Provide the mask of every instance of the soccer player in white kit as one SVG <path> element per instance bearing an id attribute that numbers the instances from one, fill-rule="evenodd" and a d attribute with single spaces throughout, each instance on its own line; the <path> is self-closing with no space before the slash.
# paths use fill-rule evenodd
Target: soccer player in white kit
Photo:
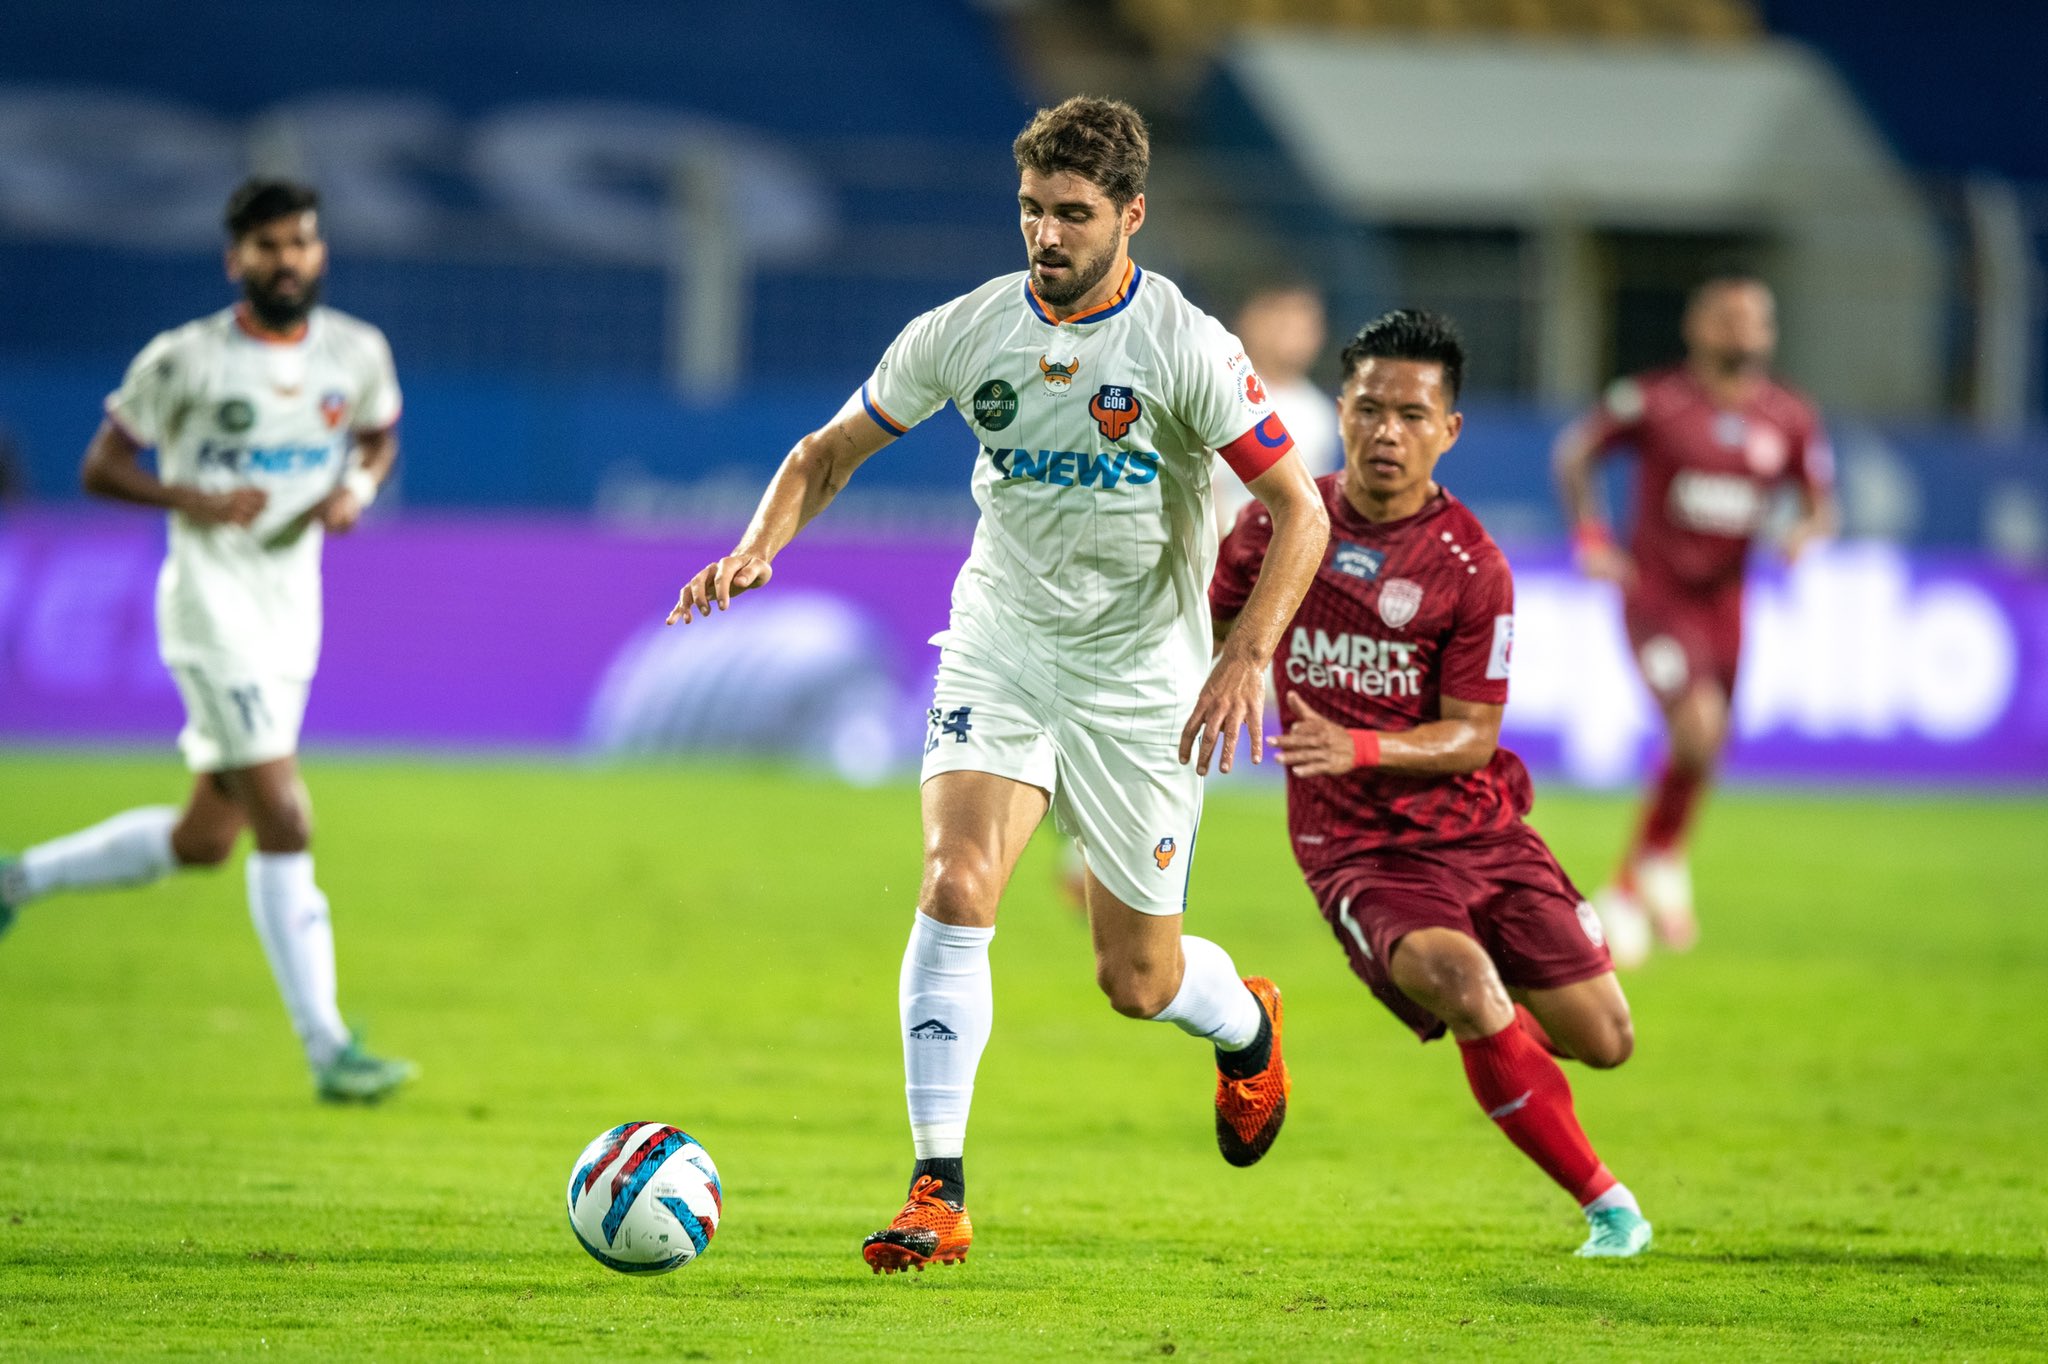
<path id="1" fill-rule="evenodd" d="M 1328 514 L 1237 340 L 1126 251 L 1144 219 L 1149 138 L 1139 114 L 1120 102 L 1078 97 L 1037 115 L 1015 144 L 1028 272 L 1003 276 L 911 322 L 832 421 L 791 450 L 734 550 L 690 579 L 668 620 L 686 622 L 770 581 L 773 559 L 869 457 L 950 401 L 978 443 L 972 487 L 982 518 L 955 587 L 929 722 L 923 772 L 924 875 L 898 990 L 915 1165 L 908 1200 L 891 1225 L 867 1238 L 862 1255 L 878 1273 L 964 1259 L 971 1242 L 962 1156 L 974 1075 L 993 1023 L 989 949 L 1001 895 L 1025 844 L 1047 811 L 1083 852 L 1098 984 L 1120 1014 L 1171 1023 L 1216 1047 L 1215 1132 L 1226 1160 L 1248 1166 L 1268 1150 L 1284 1118 L 1288 1083 L 1280 1046 L 1280 994 L 1268 979 L 1242 979 L 1221 946 L 1180 932 L 1205 774 L 1217 753 L 1226 771 L 1242 728 L 1258 761 L 1264 668 L 1323 556 Z M 1276 533 L 1252 602 L 1215 659 L 1204 591 L 1218 548 L 1209 492 L 1213 452 L 1221 452 L 1271 511 Z"/>
<path id="2" fill-rule="evenodd" d="M 133 361 L 84 457 L 83 484 L 93 495 L 169 510 L 169 542 L 157 589 L 158 648 L 183 698 L 187 719 L 178 743 L 195 780 L 187 805 L 136 808 L 0 863 L 0 932 L 11 925 L 18 907 L 53 891 L 146 883 L 179 868 L 223 863 L 245 826 L 255 838 L 245 873 L 252 920 L 324 1100 L 373 1102 L 414 1076 L 411 1062 L 375 1057 L 359 1046 L 338 1012 L 332 929 L 310 855 L 311 812 L 294 754 L 321 633 L 320 558 L 324 533 L 348 531 L 375 497 L 396 456 L 400 395 L 388 346 L 378 328 L 317 303 L 327 256 L 311 188 L 256 178 L 237 189 L 226 206 L 226 272 L 245 294 L 238 305 L 156 336 Z M 139 459 L 150 446 L 158 450 L 155 475 Z"/>

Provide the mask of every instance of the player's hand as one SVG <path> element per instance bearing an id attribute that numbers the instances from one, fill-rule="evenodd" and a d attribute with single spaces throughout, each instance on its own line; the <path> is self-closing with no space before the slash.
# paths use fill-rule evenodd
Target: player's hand
<path id="1" fill-rule="evenodd" d="M 1579 546 L 1575 553 L 1578 568 L 1586 576 L 1594 579 L 1612 582 L 1625 588 L 1633 583 L 1635 576 L 1634 565 L 1629 555 L 1618 546 L 1610 543 Z"/>
<path id="2" fill-rule="evenodd" d="M 1795 563 L 1815 544 L 1827 538 L 1826 530 L 1818 524 L 1802 521 L 1794 524 L 1788 529 L 1779 547 L 1784 562 L 1789 565 Z"/>
<path id="3" fill-rule="evenodd" d="M 1289 692 L 1286 699 L 1293 718 L 1291 725 L 1273 741 L 1277 752 L 1277 761 L 1294 775 L 1301 777 L 1340 776 L 1356 768 L 1355 750 L 1350 730 L 1314 710 L 1298 692 Z"/>
<path id="4" fill-rule="evenodd" d="M 361 502 L 353 492 L 344 486 L 336 488 L 311 509 L 310 515 L 321 523 L 329 533 L 344 533 L 356 525 L 364 511 Z"/>
<path id="5" fill-rule="evenodd" d="M 193 522 L 203 525 L 230 524 L 247 527 L 258 517 L 267 505 L 267 493 L 258 488 L 242 487 L 223 493 L 208 493 L 195 488 L 184 488 L 175 505 L 176 510 Z"/>
<path id="6" fill-rule="evenodd" d="M 1261 724 L 1264 696 L 1264 666 L 1226 647 L 1206 680 L 1179 740 L 1179 761 L 1184 765 L 1198 755 L 1197 772 L 1205 777 L 1220 746 L 1220 771 L 1230 772 L 1240 729 L 1250 732 L 1253 762 L 1263 761 L 1264 741 Z"/>
<path id="7" fill-rule="evenodd" d="M 765 586 L 772 576 L 772 567 L 766 558 L 748 554 L 736 554 L 726 556 L 707 566 L 686 583 L 667 618 L 665 624 L 690 623 L 694 612 L 709 617 L 714 601 L 719 610 L 728 609 L 732 597 L 744 591 Z"/>

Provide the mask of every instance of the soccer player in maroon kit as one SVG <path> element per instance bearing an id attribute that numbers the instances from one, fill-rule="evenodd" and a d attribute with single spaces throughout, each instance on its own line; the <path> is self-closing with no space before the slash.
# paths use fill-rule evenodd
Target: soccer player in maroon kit
<path id="1" fill-rule="evenodd" d="M 1288 773 L 1288 826 L 1296 858 L 1352 968 L 1385 1006 L 1427 1042 L 1449 1031 L 1457 1040 L 1473 1095 L 1511 1141 L 1579 1202 L 1591 1229 L 1580 1256 L 1631 1257 L 1649 1247 L 1652 1231 L 1632 1196 L 1599 1159 L 1579 1124 L 1558 1055 L 1602 1069 L 1622 1064 L 1633 1050 L 1632 1022 L 1592 910 L 1523 816 L 1531 805 L 1531 781 L 1519 758 L 1498 745 L 1514 630 L 1509 564 L 1471 512 L 1432 479 L 1435 466 L 1462 430 L 1456 405 L 1465 357 L 1453 327 L 1435 314 L 1401 310 L 1370 323 L 1344 349 L 1339 415 L 1345 468 L 1318 481 L 1332 521 L 1326 556 L 1274 659 L 1275 685 L 1289 728 L 1275 743 Z M 1271 536 L 1270 518 L 1256 504 L 1244 510 L 1222 548 L 1210 595 L 1219 641 L 1249 597 Z"/>
<path id="2" fill-rule="evenodd" d="M 1641 674 L 1664 714 L 1670 749 L 1647 794 L 1643 814 L 1614 884 L 1600 899 L 1613 953 L 1623 966 L 1638 964 L 1651 941 L 1644 910 L 1665 945 L 1683 951 L 1697 940 L 1691 881 L 1683 850 L 1688 829 L 1726 742 L 1740 650 L 1744 577 L 1748 549 L 1781 487 L 1796 488 L 1802 509 L 1780 544 L 1788 561 L 1834 527 L 1831 450 L 1814 407 L 1768 373 L 1776 341 L 1773 295 L 1765 282 L 1745 271 L 1722 271 L 1696 286 L 1684 315 L 1685 362 L 1612 384 L 1601 406 L 1564 432 L 1555 451 L 1558 482 L 1582 572 L 1622 586 L 1626 628 Z M 1594 478 L 1595 462 L 1621 449 L 1638 457 L 1633 530 L 1627 552 L 1615 545 L 1602 518 Z"/>

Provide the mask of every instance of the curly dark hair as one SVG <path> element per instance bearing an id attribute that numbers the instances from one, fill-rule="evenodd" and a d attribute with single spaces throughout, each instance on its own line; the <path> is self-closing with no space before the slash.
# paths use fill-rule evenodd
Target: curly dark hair
<path id="1" fill-rule="evenodd" d="M 1149 134 L 1143 118 L 1133 107 L 1119 100 L 1077 95 L 1052 108 L 1041 108 L 1012 145 L 1018 168 L 1048 175 L 1070 171 L 1098 186 L 1120 210 L 1144 192 L 1149 168 Z"/>
<path id="2" fill-rule="evenodd" d="M 1341 353 L 1342 373 L 1348 378 L 1365 359 L 1379 358 L 1438 363 L 1442 369 L 1443 385 L 1450 408 L 1455 408 L 1461 390 L 1465 363 L 1463 342 L 1454 323 L 1443 315 L 1420 309 L 1399 309 L 1383 315 L 1362 327 L 1348 342 Z"/>

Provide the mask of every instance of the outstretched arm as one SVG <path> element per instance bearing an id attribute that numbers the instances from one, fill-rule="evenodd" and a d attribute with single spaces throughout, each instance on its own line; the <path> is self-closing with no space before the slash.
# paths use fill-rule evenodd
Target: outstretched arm
<path id="1" fill-rule="evenodd" d="M 261 489 L 245 487 L 222 493 L 210 493 L 193 486 L 164 482 L 142 464 L 140 457 L 145 448 L 111 419 L 104 420 L 88 446 L 81 468 L 81 486 L 93 496 L 176 511 L 198 524 L 250 524 L 266 506 L 267 496 Z"/>
<path id="2" fill-rule="evenodd" d="M 1272 534 L 1254 587 L 1219 646 L 1215 663 L 1181 735 L 1179 754 L 1182 764 L 1199 753 L 1197 771 L 1206 775 L 1216 751 L 1221 748 L 1220 769 L 1230 771 L 1239 729 L 1250 729 L 1254 762 L 1262 762 L 1264 745 L 1260 721 L 1264 695 L 1264 674 L 1285 627 L 1299 605 L 1321 563 L 1328 538 L 1328 514 L 1321 495 L 1299 457 L 1290 453 L 1247 485 L 1272 517 Z"/>
<path id="3" fill-rule="evenodd" d="M 1838 506 L 1829 485 L 1809 479 L 1799 484 L 1802 507 L 1801 514 L 1787 529 L 1780 546 L 1782 554 L 1788 563 L 1796 561 L 1806 549 L 1816 542 L 1832 538 L 1839 526 Z"/>
<path id="4" fill-rule="evenodd" d="M 1593 419 L 1584 419 L 1569 426 L 1559 435 L 1553 450 L 1553 471 L 1566 521 L 1571 531 L 1575 558 L 1582 572 L 1591 577 L 1626 584 L 1634 572 L 1627 554 L 1614 544 L 1595 484 L 1594 471 L 1600 452 Z"/>
<path id="5" fill-rule="evenodd" d="M 714 601 L 720 611 L 728 608 L 733 595 L 765 585 L 772 576 L 772 559 L 843 489 L 861 463 L 896 438 L 866 413 L 857 395 L 826 425 L 798 440 L 768 485 L 746 530 L 730 553 L 702 569 L 685 585 L 667 619 L 667 624 L 688 623 L 695 613 L 709 616 Z"/>
<path id="6" fill-rule="evenodd" d="M 1454 775 L 1477 771 L 1488 764 L 1497 748 L 1504 706 L 1442 697 L 1441 718 L 1404 731 L 1351 730 L 1313 710 L 1297 691 L 1287 696 L 1293 724 L 1275 741 L 1279 761 L 1299 777 L 1339 776 L 1362 767 L 1411 774 Z"/>

